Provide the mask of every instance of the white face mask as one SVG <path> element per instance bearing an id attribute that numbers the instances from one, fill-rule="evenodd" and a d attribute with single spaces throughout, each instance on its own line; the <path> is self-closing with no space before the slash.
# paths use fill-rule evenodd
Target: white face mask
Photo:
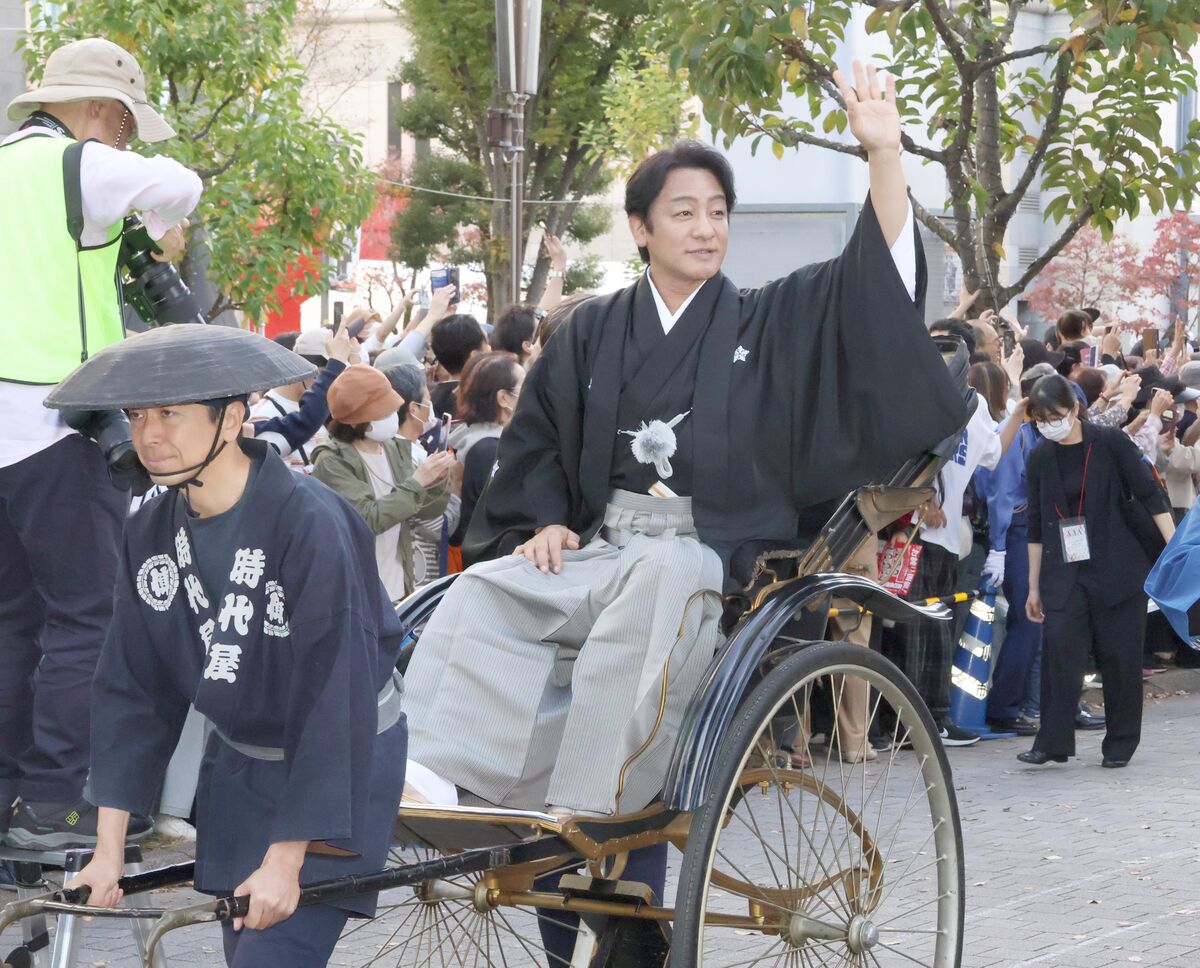
<path id="1" fill-rule="evenodd" d="M 423 435 L 430 432 L 440 425 L 440 419 L 434 414 L 431 413 L 430 417 L 422 423 L 421 435 Z"/>
<path id="2" fill-rule="evenodd" d="M 1050 421 L 1037 421 L 1036 425 L 1039 432 L 1045 439 L 1055 442 L 1065 439 L 1072 431 L 1074 424 L 1074 416 L 1069 416 Z"/>
<path id="3" fill-rule="evenodd" d="M 397 412 L 393 412 L 383 419 L 371 421 L 365 433 L 366 438 L 378 442 L 385 442 L 395 437 L 399 427 L 399 420 Z"/>

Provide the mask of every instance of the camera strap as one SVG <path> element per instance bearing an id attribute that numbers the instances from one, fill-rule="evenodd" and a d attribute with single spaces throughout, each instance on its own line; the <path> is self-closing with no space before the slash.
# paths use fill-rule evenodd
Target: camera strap
<path id="1" fill-rule="evenodd" d="M 80 260 L 81 240 L 85 224 L 82 205 L 81 176 L 81 162 L 83 150 L 88 141 L 77 141 L 68 146 L 63 156 L 64 197 L 66 212 L 67 230 L 75 244 L 76 254 L 77 284 L 81 342 L 81 363 L 88 359 L 85 301 Z"/>

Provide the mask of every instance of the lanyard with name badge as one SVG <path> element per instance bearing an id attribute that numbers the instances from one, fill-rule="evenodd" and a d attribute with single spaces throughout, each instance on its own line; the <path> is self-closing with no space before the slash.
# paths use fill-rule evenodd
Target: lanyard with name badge
<path id="1" fill-rule="evenodd" d="M 1065 518 L 1056 503 L 1054 508 L 1060 519 L 1059 524 L 1063 558 L 1065 563 L 1078 563 L 1090 560 L 1090 549 L 1086 524 L 1083 514 L 1083 508 L 1089 464 L 1093 445 L 1089 444 L 1085 459 L 1077 516 L 1073 518 Z"/>

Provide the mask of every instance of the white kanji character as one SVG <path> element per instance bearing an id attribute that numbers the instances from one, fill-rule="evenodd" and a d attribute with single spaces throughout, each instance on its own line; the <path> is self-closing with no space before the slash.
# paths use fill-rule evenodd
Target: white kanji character
<path id="1" fill-rule="evenodd" d="M 172 592 L 172 573 L 165 565 L 150 569 L 149 576 L 149 586 L 152 594 L 159 599 L 166 599 Z"/>
<path id="2" fill-rule="evenodd" d="M 175 537 L 175 544 L 177 561 L 180 568 L 184 568 L 190 566 L 192 562 L 192 555 L 185 528 L 181 527 Z"/>
<path id="3" fill-rule="evenodd" d="M 236 674 L 239 666 L 241 650 L 240 646 L 214 643 L 211 647 L 209 656 L 210 660 L 203 674 L 205 679 L 222 680 L 231 683 L 236 682 Z"/>
<path id="4" fill-rule="evenodd" d="M 269 600 L 266 609 L 266 614 L 268 619 L 277 624 L 283 624 L 286 620 L 284 596 L 281 589 L 276 586 L 271 592 Z"/>
<path id="5" fill-rule="evenodd" d="M 243 584 L 251 588 L 256 588 L 265 569 L 265 553 L 259 549 L 243 549 L 236 550 L 234 564 L 230 576 L 230 582 Z"/>
<path id="6" fill-rule="evenodd" d="M 245 636 L 248 632 L 249 623 L 254 613 L 253 603 L 246 596 L 230 593 L 225 596 L 224 604 L 218 617 L 218 621 L 223 632 L 228 631 L 230 622 L 232 621 L 238 633 Z"/>
<path id="7" fill-rule="evenodd" d="M 199 633 L 204 645 L 206 655 L 209 653 L 213 634 L 215 630 L 215 624 L 214 620 L 210 618 L 203 623 L 199 629 Z"/>
<path id="8" fill-rule="evenodd" d="M 199 614 L 201 608 L 209 608 L 209 602 L 200 580 L 196 574 L 192 573 L 184 576 L 184 585 L 188 598 L 189 606 L 195 614 Z"/>

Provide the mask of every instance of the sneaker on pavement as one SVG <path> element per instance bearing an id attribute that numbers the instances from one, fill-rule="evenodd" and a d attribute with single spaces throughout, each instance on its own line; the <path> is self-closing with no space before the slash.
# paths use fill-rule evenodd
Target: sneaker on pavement
<path id="1" fill-rule="evenodd" d="M 6 839 L 11 846 L 31 850 L 57 850 L 78 847 L 88 847 L 96 845 L 98 809 L 83 799 L 67 803 L 29 801 L 21 799 L 15 803 L 11 824 Z M 127 833 L 127 841 L 135 841 L 147 835 L 153 828 L 153 818 L 135 814 L 130 817 Z"/>
<path id="2" fill-rule="evenodd" d="M 939 725 L 939 732 L 943 745 L 951 747 L 968 746 L 979 742 L 980 736 L 957 727 L 953 722 L 948 720 Z"/>
<path id="3" fill-rule="evenodd" d="M 153 829 L 156 834 L 168 839 L 189 842 L 196 842 L 196 831 L 194 826 L 183 818 L 165 814 L 159 814 L 155 820 Z"/>

